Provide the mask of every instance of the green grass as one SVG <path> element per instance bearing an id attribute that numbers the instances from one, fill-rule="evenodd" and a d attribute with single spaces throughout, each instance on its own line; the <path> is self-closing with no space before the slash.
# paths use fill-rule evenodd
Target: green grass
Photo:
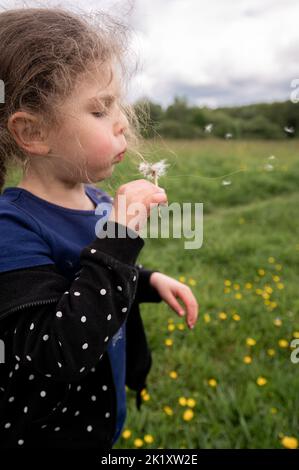
<path id="1" fill-rule="evenodd" d="M 125 427 L 133 433 L 128 439 L 120 438 L 114 448 L 135 448 L 135 438 L 143 439 L 147 433 L 155 439 L 152 444 L 143 442 L 143 448 L 281 448 L 280 438 L 284 435 L 299 437 L 299 366 L 290 362 L 291 347 L 283 348 L 277 344 L 280 339 L 292 340 L 294 331 L 299 331 L 299 301 L 298 297 L 299 263 L 299 142 L 295 140 L 282 142 L 243 142 L 207 140 L 195 142 L 185 141 L 147 142 L 144 155 L 151 160 L 167 159 L 171 166 L 167 174 L 158 183 L 167 190 L 169 202 L 202 202 L 204 210 L 203 226 L 204 236 L 202 248 L 195 250 L 184 250 L 184 239 L 147 239 L 138 261 L 151 269 L 156 269 L 178 279 L 183 275 L 187 284 L 193 279 L 196 284 L 192 288 L 200 306 L 199 320 L 193 332 L 184 327 L 184 322 L 164 303 L 142 305 L 142 315 L 153 357 L 153 365 L 147 382 L 149 399 L 144 401 L 140 413 L 135 406 L 135 394 L 128 389 L 128 412 Z M 111 179 L 98 185 L 113 195 L 119 185 L 140 177 L 134 161 L 128 157 L 116 170 Z M 183 419 L 183 412 L 191 407 L 179 405 L 179 397 L 194 398 L 193 417 L 189 422 Z M 273 289 L 268 300 L 256 293 L 256 288 L 265 292 L 265 285 Z M 260 375 L 268 380 L 264 386 L 258 386 L 256 380 Z M 256 340 L 256 346 L 247 346 L 245 340 L 250 337 Z M 207 381 L 212 378 L 217 380 L 217 388 L 210 387 Z M 252 356 L 252 364 L 245 364 L 242 358 L 247 355 Z M 224 291 L 224 280 L 231 281 L 230 291 Z M 263 168 L 269 161 L 274 167 L 272 172 Z M 173 414 L 165 414 L 164 405 L 172 408 Z M 177 379 L 169 377 L 169 371 L 177 371 Z M 164 345 L 167 338 L 173 339 L 173 346 Z M 218 314 L 225 311 L 227 318 L 221 321 Z M 223 179 L 232 181 L 229 186 L 221 185 Z M 272 358 L 267 352 L 270 347 L 276 351 Z M 168 331 L 168 324 L 175 324 L 175 331 Z M 272 322 L 278 317 L 282 326 L 277 326 Z M 240 317 L 239 322 L 232 318 L 236 312 Z M 258 269 L 264 269 L 265 275 L 258 275 Z M 268 161 L 269 155 L 275 155 L 276 160 Z M 269 257 L 275 257 L 274 263 L 269 262 Z M 246 282 L 252 285 L 250 289 L 245 287 Z M 235 297 L 240 292 L 243 298 Z"/>

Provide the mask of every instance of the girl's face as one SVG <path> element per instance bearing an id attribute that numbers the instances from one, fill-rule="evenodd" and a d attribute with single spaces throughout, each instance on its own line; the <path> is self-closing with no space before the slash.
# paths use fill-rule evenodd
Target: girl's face
<path id="1" fill-rule="evenodd" d="M 70 97 L 61 106 L 63 121 L 58 135 L 53 133 L 51 140 L 51 151 L 64 159 L 69 166 L 85 167 L 86 171 L 82 173 L 82 180 L 96 182 L 109 178 L 113 172 L 114 166 L 120 161 L 116 157 L 128 147 L 124 134 L 128 126 L 127 118 L 119 107 L 118 83 L 114 75 L 112 82 L 107 86 L 100 86 L 99 81 L 85 79 L 80 82 Z M 109 75 L 101 78 L 101 83 L 109 83 Z"/>

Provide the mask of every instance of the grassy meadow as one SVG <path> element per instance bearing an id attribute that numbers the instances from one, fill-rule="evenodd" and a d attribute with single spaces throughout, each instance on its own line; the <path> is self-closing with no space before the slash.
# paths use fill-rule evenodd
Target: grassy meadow
<path id="1" fill-rule="evenodd" d="M 151 161 L 166 159 L 170 166 L 166 176 L 161 177 L 158 184 L 166 189 L 169 202 L 203 202 L 203 246 L 196 250 L 184 250 L 184 239 L 147 238 L 138 261 L 150 269 L 156 269 L 191 286 L 200 306 L 199 319 L 193 331 L 189 330 L 183 320 L 165 304 L 142 304 L 141 311 L 153 357 L 153 364 L 143 396 L 143 403 L 140 413 L 135 406 L 135 392 L 127 390 L 128 411 L 126 423 L 122 435 L 114 448 L 271 448 L 296 447 L 299 439 L 299 364 L 293 364 L 290 359 L 292 339 L 299 338 L 299 301 L 298 292 L 299 270 L 299 141 L 294 139 L 282 141 L 221 141 L 211 139 L 194 141 L 149 141 L 145 143 L 143 155 Z M 137 160 L 128 154 L 123 162 L 116 167 L 110 180 L 97 184 L 113 196 L 120 184 L 142 177 L 138 172 Z M 14 172 L 6 186 L 15 184 L 17 176 Z"/>

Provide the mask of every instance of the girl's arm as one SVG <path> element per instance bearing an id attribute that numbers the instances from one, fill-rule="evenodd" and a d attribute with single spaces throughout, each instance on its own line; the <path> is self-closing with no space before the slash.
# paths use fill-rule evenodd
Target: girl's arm
<path id="1" fill-rule="evenodd" d="M 139 271 L 135 264 L 136 259 L 145 242 L 141 237 L 133 238 L 128 237 L 112 239 L 96 239 L 82 250 L 80 257 L 81 273 L 71 284 L 56 270 L 55 265 L 35 267 L 6 272 L 0 275 L 1 288 L 0 301 L 0 331 L 5 331 L 5 337 L 13 335 L 13 348 L 11 353 L 21 368 L 28 366 L 54 380 L 71 382 L 79 379 L 90 371 L 101 359 L 106 350 L 109 339 L 117 332 L 126 319 L 135 298 L 138 283 Z"/>

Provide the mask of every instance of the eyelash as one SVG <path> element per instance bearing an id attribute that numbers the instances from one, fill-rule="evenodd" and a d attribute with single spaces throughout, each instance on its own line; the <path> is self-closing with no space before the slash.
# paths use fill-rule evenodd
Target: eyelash
<path id="1" fill-rule="evenodd" d="M 103 112 L 93 112 L 92 114 L 96 117 L 100 118 L 106 116 L 107 113 Z"/>

